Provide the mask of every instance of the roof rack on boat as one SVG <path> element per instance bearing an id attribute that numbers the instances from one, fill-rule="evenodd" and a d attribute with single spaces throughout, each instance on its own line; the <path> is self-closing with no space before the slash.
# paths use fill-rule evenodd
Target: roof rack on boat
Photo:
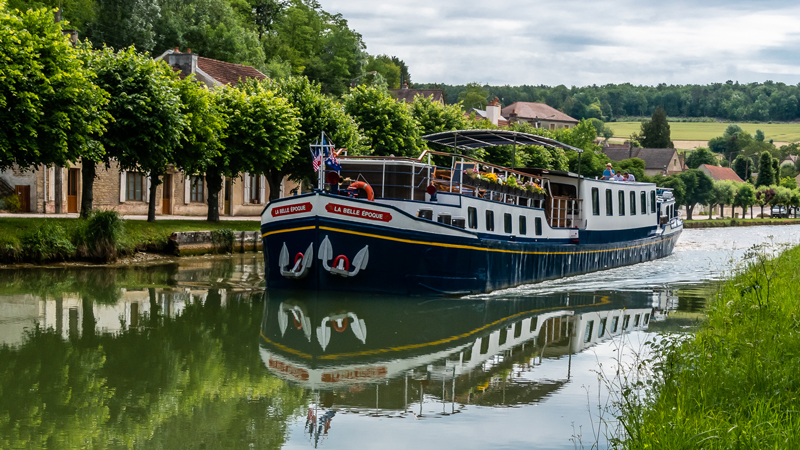
<path id="1" fill-rule="evenodd" d="M 465 150 L 506 145 L 537 145 L 551 147 L 556 147 L 583 153 L 583 150 L 546 137 L 528 133 L 504 130 L 480 129 L 472 130 L 456 130 L 431 134 L 422 136 L 426 141 L 437 144 L 461 150 Z"/>

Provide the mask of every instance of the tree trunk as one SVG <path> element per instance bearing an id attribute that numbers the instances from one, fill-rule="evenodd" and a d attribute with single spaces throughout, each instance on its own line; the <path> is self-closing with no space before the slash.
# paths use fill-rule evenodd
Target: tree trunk
<path id="1" fill-rule="evenodd" d="M 150 175 L 150 189 L 148 194 L 149 196 L 148 213 L 147 222 L 155 222 L 156 205 L 157 195 L 157 188 L 161 183 L 161 172 L 151 171 L 149 175 Z"/>
<path id="2" fill-rule="evenodd" d="M 692 220 L 692 216 L 694 205 L 686 205 L 687 211 L 687 220 Z"/>
<path id="3" fill-rule="evenodd" d="M 283 179 L 285 174 L 280 170 L 269 170 L 265 175 L 269 188 L 269 201 L 271 201 L 280 198 L 280 193 L 281 183 Z"/>
<path id="4" fill-rule="evenodd" d="M 753 219 L 753 205 L 750 206 L 751 219 Z"/>
<path id="5" fill-rule="evenodd" d="M 85 219 L 88 218 L 92 210 L 93 204 L 93 185 L 96 173 L 96 163 L 86 158 L 82 158 L 81 163 L 82 161 L 82 189 L 81 202 L 80 217 Z"/>
<path id="6" fill-rule="evenodd" d="M 764 205 L 760 205 L 761 212 L 760 214 L 761 218 L 763 218 L 764 212 Z"/>
<path id="7" fill-rule="evenodd" d="M 207 221 L 212 222 L 220 222 L 219 207 L 219 193 L 222 188 L 222 175 L 217 168 L 211 168 L 206 173 L 206 183 L 208 190 L 208 208 Z"/>

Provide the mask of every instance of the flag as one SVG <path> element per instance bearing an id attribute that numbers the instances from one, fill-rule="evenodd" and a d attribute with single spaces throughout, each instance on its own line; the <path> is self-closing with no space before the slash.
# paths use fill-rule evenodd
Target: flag
<path id="1" fill-rule="evenodd" d="M 321 165 L 323 160 L 321 151 L 317 151 L 313 158 L 312 163 L 313 168 L 316 173 L 319 169 Z"/>
<path id="2" fill-rule="evenodd" d="M 342 170 L 335 152 L 335 149 L 331 148 L 330 155 L 330 157 L 326 160 L 326 164 L 332 168 L 334 170 L 338 172 Z"/>

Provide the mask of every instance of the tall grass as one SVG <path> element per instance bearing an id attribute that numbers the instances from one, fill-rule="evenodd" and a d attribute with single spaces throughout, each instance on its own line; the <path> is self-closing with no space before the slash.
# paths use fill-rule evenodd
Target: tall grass
<path id="1" fill-rule="evenodd" d="M 92 257 L 105 261 L 113 261 L 117 259 L 119 244 L 124 231 L 125 222 L 121 217 L 118 212 L 111 210 L 93 211 L 85 224 L 85 232 L 86 240 Z"/>
<path id="2" fill-rule="evenodd" d="M 723 449 L 800 448 L 800 246 L 784 251 L 777 256 L 766 246 L 756 246 L 747 253 L 744 269 L 725 284 L 710 305 L 707 320 L 693 337 L 666 337 L 650 344 L 655 356 L 641 363 L 654 366 L 647 386 L 638 381 L 624 387 L 619 395 L 620 421 L 624 431 L 615 446 L 627 449 Z"/>

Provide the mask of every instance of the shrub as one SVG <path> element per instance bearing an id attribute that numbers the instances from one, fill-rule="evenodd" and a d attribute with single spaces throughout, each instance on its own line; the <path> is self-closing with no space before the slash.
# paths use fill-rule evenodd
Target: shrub
<path id="1" fill-rule="evenodd" d="M 13 194 L 8 196 L 3 199 L 4 207 L 5 210 L 11 213 L 18 213 L 21 209 L 21 204 L 18 196 Z"/>
<path id="2" fill-rule="evenodd" d="M 84 235 L 85 241 L 92 257 L 106 261 L 115 261 L 118 255 L 118 245 L 124 230 L 124 221 L 121 217 L 118 212 L 111 210 L 101 210 L 99 211 L 93 211 L 87 220 Z"/>
<path id="3" fill-rule="evenodd" d="M 212 238 L 212 242 L 215 248 L 218 253 L 223 252 L 232 252 L 235 238 L 233 229 L 225 228 L 224 229 L 214 230 L 211 231 Z"/>
<path id="4" fill-rule="evenodd" d="M 53 260 L 65 260 L 74 254 L 75 250 L 75 246 L 71 242 L 65 229 L 59 225 L 49 222 L 45 222 L 40 227 L 34 230 L 24 233 L 21 238 L 21 242 L 22 252 L 27 258 L 37 262 L 41 262 Z"/>

